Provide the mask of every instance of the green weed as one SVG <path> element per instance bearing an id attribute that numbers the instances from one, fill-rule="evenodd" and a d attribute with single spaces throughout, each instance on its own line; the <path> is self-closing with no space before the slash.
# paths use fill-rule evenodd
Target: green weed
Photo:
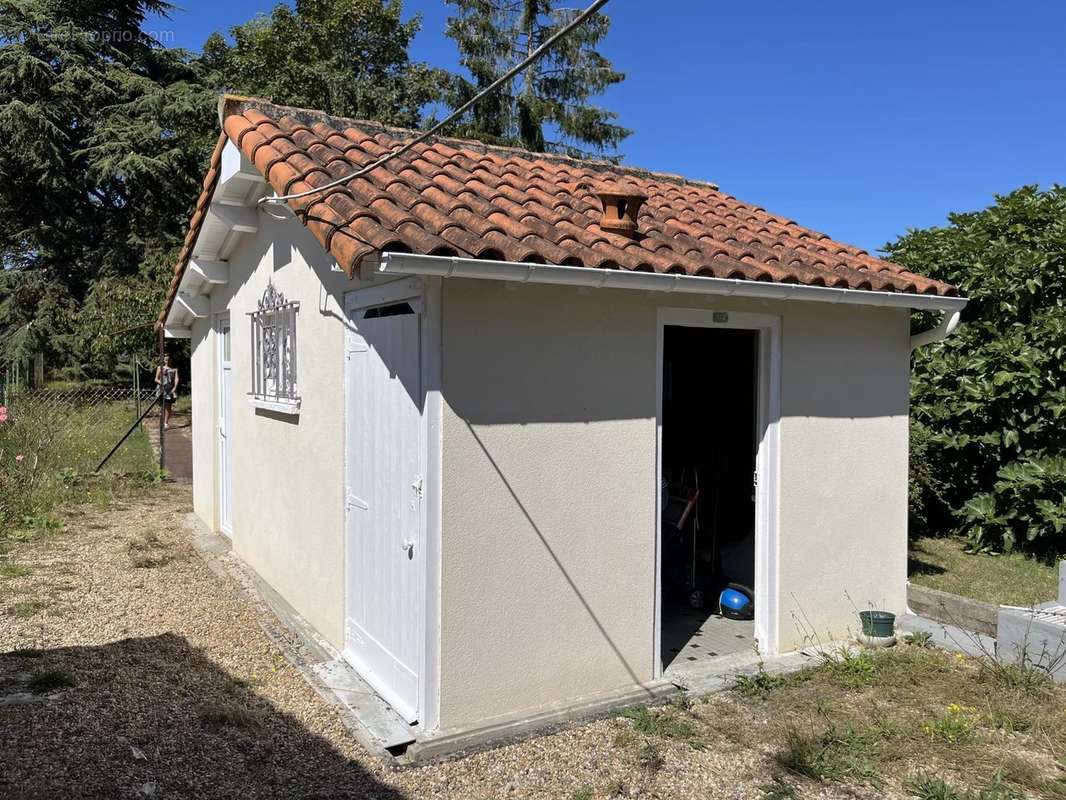
<path id="1" fill-rule="evenodd" d="M 761 664 L 759 670 L 753 674 L 736 676 L 733 686 L 734 691 L 744 697 L 751 699 L 764 699 L 775 690 L 787 685 L 791 682 L 789 676 L 766 673 Z"/>
<path id="2" fill-rule="evenodd" d="M 704 749 L 705 745 L 698 737 L 696 730 L 692 723 L 682 718 L 675 709 L 669 708 L 654 711 L 642 705 L 631 709 L 627 709 L 621 712 L 620 716 L 631 721 L 635 730 L 640 733 L 651 736 L 685 742 L 695 749 Z"/>
<path id="3" fill-rule="evenodd" d="M 20 619 L 27 619 L 32 617 L 48 606 L 46 602 L 35 599 L 17 603 L 12 606 L 11 613 L 16 617 Z"/>
<path id="4" fill-rule="evenodd" d="M 815 779 L 838 781 L 852 779 L 877 785 L 879 781 L 878 775 L 870 760 L 872 745 L 870 736 L 850 726 L 839 727 L 831 725 L 821 733 L 805 734 L 792 727 L 786 731 L 785 744 L 776 757 L 779 764 L 794 773 Z"/>
<path id="5" fill-rule="evenodd" d="M 950 704 L 944 712 L 940 713 L 923 723 L 922 730 L 930 739 L 945 742 L 951 744 L 956 744 L 970 741 L 975 735 L 975 730 L 977 719 L 972 709 L 956 704 Z"/>
<path id="6" fill-rule="evenodd" d="M 0 564 L 0 577 L 11 578 L 19 578 L 28 576 L 33 573 L 29 568 L 23 565 L 9 562 L 9 563 Z"/>
<path id="7" fill-rule="evenodd" d="M 866 650 L 855 651 L 846 647 L 841 647 L 837 652 L 824 654 L 822 658 L 822 665 L 836 684 L 849 688 L 857 688 L 870 685 L 874 682 L 876 675 L 876 664 L 875 657 Z"/>
<path id="8" fill-rule="evenodd" d="M 907 634 L 904 638 L 904 642 L 912 646 L 925 648 L 933 646 L 933 641 L 932 632 L 921 630 Z"/>

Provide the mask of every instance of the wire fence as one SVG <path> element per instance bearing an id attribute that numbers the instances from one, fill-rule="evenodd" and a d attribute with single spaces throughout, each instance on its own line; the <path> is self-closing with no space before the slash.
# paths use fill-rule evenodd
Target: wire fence
<path id="1" fill-rule="evenodd" d="M 80 386 L 32 389 L 7 383 L 0 388 L 0 526 L 28 524 L 65 500 L 92 498 L 95 468 L 132 427 L 132 432 L 101 470 L 104 483 L 119 476 L 150 480 L 158 479 L 158 469 L 147 429 L 153 416 L 158 421 L 158 405 L 151 409 L 144 424 L 134 425 L 155 399 L 155 390 L 118 386 Z"/>

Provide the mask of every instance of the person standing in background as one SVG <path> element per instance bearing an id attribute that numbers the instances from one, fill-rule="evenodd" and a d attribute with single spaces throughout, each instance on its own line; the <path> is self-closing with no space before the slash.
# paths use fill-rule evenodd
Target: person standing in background
<path id="1" fill-rule="evenodd" d="M 164 408 L 164 429 L 169 428 L 170 423 L 173 412 L 173 406 L 176 399 L 179 382 L 179 374 L 177 369 L 171 365 L 171 358 L 169 354 L 165 354 L 163 364 L 157 368 L 155 375 L 155 381 L 163 398 Z"/>

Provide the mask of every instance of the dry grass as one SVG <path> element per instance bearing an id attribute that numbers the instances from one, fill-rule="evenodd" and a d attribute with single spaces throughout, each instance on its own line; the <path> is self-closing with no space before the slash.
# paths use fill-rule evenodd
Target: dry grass
<path id="1" fill-rule="evenodd" d="M 995 555 L 966 553 L 962 541 L 950 538 L 925 538 L 912 543 L 910 557 L 910 580 L 916 584 L 986 602 L 1022 606 L 1028 606 L 1054 599 L 1057 595 L 1058 567 L 1015 553 Z"/>
<path id="2" fill-rule="evenodd" d="M 909 777 L 922 772 L 940 776 L 962 795 L 991 791 L 991 784 L 999 784 L 998 792 L 1031 792 L 1041 796 L 1066 797 L 1066 780 L 1058 756 L 1066 751 L 1066 691 L 1043 678 L 1019 682 L 979 659 L 964 658 L 930 648 L 903 645 L 886 651 L 866 651 L 849 659 L 865 663 L 862 668 L 842 667 L 848 658 L 805 672 L 802 677 L 767 693 L 763 699 L 749 704 L 749 731 L 760 731 L 759 743 L 772 747 L 781 766 L 789 772 L 822 782 L 847 782 L 906 793 Z"/>

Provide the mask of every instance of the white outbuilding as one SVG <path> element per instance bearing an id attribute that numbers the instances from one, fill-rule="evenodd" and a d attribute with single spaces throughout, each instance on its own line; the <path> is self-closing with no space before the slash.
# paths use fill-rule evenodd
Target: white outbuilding
<path id="1" fill-rule="evenodd" d="M 856 607 L 904 612 L 906 584 L 909 372 L 912 347 L 950 331 L 966 301 L 955 290 L 738 200 L 707 183 L 620 166 L 436 138 L 343 185 L 278 203 L 259 200 L 304 192 L 356 171 L 413 137 L 415 133 L 242 98 L 223 98 L 221 133 L 159 323 L 167 336 L 191 338 L 195 513 L 357 670 L 422 740 L 505 729 L 517 720 L 547 719 L 634 698 L 741 651 L 779 654 L 856 631 Z M 911 312 L 935 311 L 943 322 L 931 334 L 911 335 Z"/>

